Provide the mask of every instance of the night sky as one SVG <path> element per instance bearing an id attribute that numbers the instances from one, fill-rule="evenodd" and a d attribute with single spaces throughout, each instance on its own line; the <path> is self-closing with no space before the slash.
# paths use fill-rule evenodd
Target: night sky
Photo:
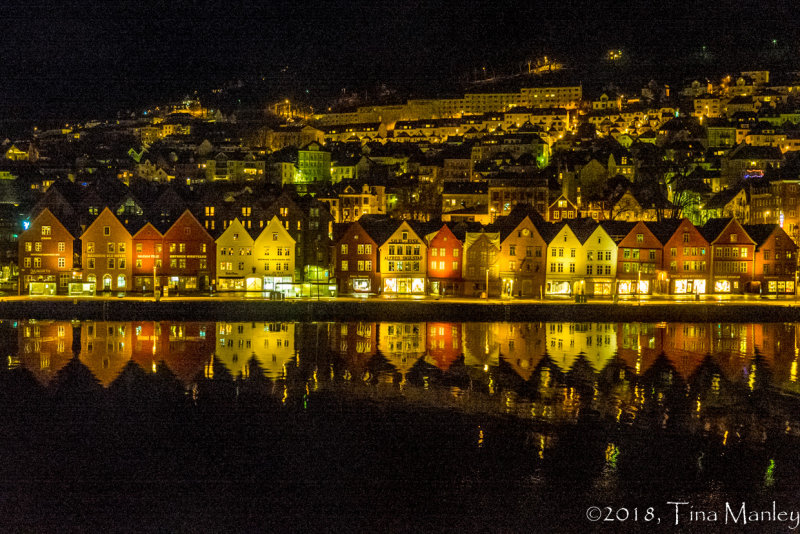
<path id="1" fill-rule="evenodd" d="M 127 2 L 111 6 L 91 2 L 53 8 L 42 3 L 3 3 L 0 12 L 3 39 L 0 63 L 0 113 L 4 122 L 21 118 L 88 113 L 153 103 L 197 89 L 204 90 L 234 78 L 259 75 L 276 76 L 284 65 L 309 89 L 399 80 L 424 86 L 438 79 L 456 79 L 487 65 L 498 70 L 520 64 L 525 58 L 549 54 L 574 63 L 596 59 L 609 47 L 624 47 L 638 59 L 656 62 L 688 56 L 705 45 L 718 61 L 747 57 L 748 52 L 778 39 L 786 57 L 800 55 L 797 1 L 717 2 L 705 0 L 681 3 L 623 2 L 453 2 L 427 1 L 329 2 L 318 8 L 280 1 L 181 6 L 165 2 L 156 7 Z"/>

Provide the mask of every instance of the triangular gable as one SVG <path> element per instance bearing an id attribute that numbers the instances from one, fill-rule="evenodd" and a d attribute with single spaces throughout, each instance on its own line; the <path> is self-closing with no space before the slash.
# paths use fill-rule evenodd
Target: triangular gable
<path id="1" fill-rule="evenodd" d="M 139 230 L 133 235 L 133 240 L 144 240 L 159 239 L 163 239 L 163 235 L 152 223 L 148 222 Z"/>
<path id="2" fill-rule="evenodd" d="M 290 241 L 294 244 L 296 242 L 277 216 L 273 216 L 271 220 L 267 223 L 261 233 L 254 239 L 254 244 L 259 245 L 262 240 L 267 240 L 269 235 L 276 232 L 280 235 L 279 241 Z M 272 240 L 270 236 L 268 240 Z"/>
<path id="3" fill-rule="evenodd" d="M 95 225 L 100 224 L 108 225 L 115 222 L 130 236 L 130 233 L 126 227 L 108 207 L 105 207 L 101 213 L 95 219 L 86 229 L 81 236 L 81 239 L 95 227 Z"/>
<path id="4" fill-rule="evenodd" d="M 236 216 L 222 234 L 218 237 L 216 241 L 219 245 L 220 242 L 227 242 L 229 238 L 230 234 L 238 233 L 242 233 L 247 238 L 243 241 L 249 242 L 251 244 L 255 241 L 250 235 L 242 224 Z"/>
<path id="5" fill-rule="evenodd" d="M 32 228 L 40 224 L 60 227 L 60 229 L 74 239 L 74 237 L 59 220 L 48 208 L 44 208 L 31 222 L 29 228 Z"/>
<path id="6" fill-rule="evenodd" d="M 202 234 L 205 234 L 209 241 L 214 241 L 213 237 L 208 232 L 204 227 L 191 212 L 190 210 L 186 209 L 182 214 L 164 234 L 164 239 L 173 239 L 172 233 L 182 226 L 193 226 L 200 230 Z"/>

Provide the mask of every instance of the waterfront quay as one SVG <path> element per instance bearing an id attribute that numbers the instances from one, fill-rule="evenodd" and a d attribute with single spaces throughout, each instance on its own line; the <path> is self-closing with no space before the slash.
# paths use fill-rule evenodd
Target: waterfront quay
<path id="1" fill-rule="evenodd" d="M 556 300 L 437 298 L 406 299 L 390 298 L 365 299 L 361 298 L 299 299 L 276 301 L 257 298 L 206 296 L 181 296 L 156 299 L 143 297 L 105 298 L 60 298 L 5 297 L 0 302 L 0 318 L 15 318 L 121 320 L 213 319 L 247 321 L 251 320 L 300 321 L 371 320 L 414 321 L 442 320 L 447 321 L 570 321 L 574 322 L 615 321 L 637 322 L 642 321 L 752 321 L 787 322 L 800 321 L 800 307 L 794 299 L 730 298 L 706 298 L 701 300 L 635 299 L 614 301 L 606 299 Z"/>

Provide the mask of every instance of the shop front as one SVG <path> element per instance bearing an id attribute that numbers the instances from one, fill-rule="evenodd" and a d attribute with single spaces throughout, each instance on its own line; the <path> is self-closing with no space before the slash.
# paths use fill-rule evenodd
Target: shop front
<path id="1" fill-rule="evenodd" d="M 460 295 L 462 290 L 461 283 L 462 282 L 451 279 L 445 278 L 441 278 L 437 279 L 430 279 L 430 294 L 432 295 L 449 296 Z"/>
<path id="2" fill-rule="evenodd" d="M 618 281 L 617 291 L 619 295 L 649 295 L 653 287 L 653 283 L 649 280 L 622 280 Z"/>
<path id="3" fill-rule="evenodd" d="M 713 283 L 713 292 L 717 294 L 729 294 L 733 292 L 738 292 L 739 288 L 739 280 L 723 279 L 715 279 Z"/>
<path id="4" fill-rule="evenodd" d="M 425 295 L 425 279 L 422 277 L 392 277 L 390 278 L 385 278 L 383 282 L 383 293 L 393 295 Z"/>
<path id="5" fill-rule="evenodd" d="M 672 293 L 677 295 L 696 294 L 703 294 L 707 293 L 707 281 L 704 279 L 675 279 L 674 281 Z"/>
<path id="6" fill-rule="evenodd" d="M 194 276 L 169 276 L 167 279 L 167 287 L 172 291 L 196 291 L 198 288 L 198 277 Z"/>
<path id="7" fill-rule="evenodd" d="M 246 279 L 239 277 L 220 277 L 217 281 L 217 291 L 246 291 Z"/>
<path id="8" fill-rule="evenodd" d="M 369 277 L 351 277 L 349 280 L 349 288 L 346 289 L 346 291 L 351 291 L 357 294 L 365 295 L 373 291 L 372 282 Z"/>
<path id="9" fill-rule="evenodd" d="M 285 296 L 289 296 L 294 295 L 292 276 L 285 277 L 275 276 L 265 276 L 263 279 L 262 291 L 267 292 L 276 291 L 281 293 Z"/>
<path id="10" fill-rule="evenodd" d="M 795 291 L 795 282 L 792 280 L 767 280 L 765 284 L 766 286 L 766 293 L 778 295 L 794 295 Z"/>
<path id="11" fill-rule="evenodd" d="M 613 295 L 614 285 L 613 279 L 607 278 L 595 278 L 593 279 L 587 279 L 585 284 L 586 290 L 586 294 L 598 297 L 604 297 Z"/>
<path id="12" fill-rule="evenodd" d="M 548 296 L 570 296 L 572 293 L 572 282 L 568 280 L 554 280 L 546 282 L 546 289 L 545 294 Z"/>
<path id="13" fill-rule="evenodd" d="M 71 282 L 68 287 L 69 287 L 68 292 L 69 296 L 74 297 L 91 297 L 95 296 L 95 282 Z"/>

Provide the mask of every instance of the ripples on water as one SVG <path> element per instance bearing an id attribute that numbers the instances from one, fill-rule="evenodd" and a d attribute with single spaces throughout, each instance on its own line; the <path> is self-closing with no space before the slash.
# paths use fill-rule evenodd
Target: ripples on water
<path id="1" fill-rule="evenodd" d="M 136 396 L 152 394 L 128 377 L 169 372 L 191 404 L 225 390 L 234 404 L 256 391 L 260 400 L 289 413 L 363 413 L 363 419 L 348 419 L 353 438 L 384 460 L 398 453 L 390 443 L 373 444 L 384 427 L 412 449 L 432 444 L 443 449 L 456 486 L 456 495 L 477 491 L 473 484 L 506 481 L 512 488 L 481 489 L 506 498 L 509 516 L 523 522 L 540 520 L 544 509 L 555 526 L 562 519 L 586 524 L 576 509 L 591 503 L 635 506 L 689 497 L 699 507 L 719 507 L 727 499 L 743 495 L 760 500 L 794 495 L 800 411 L 797 397 L 798 332 L 795 324 L 643 323 L 301 323 L 7 321 L 0 324 L 9 373 L 29 372 L 46 391 L 58 390 L 74 376 L 93 376 L 108 392 L 126 383 Z M 410 467 L 431 459 L 419 452 L 405 460 Z"/>

